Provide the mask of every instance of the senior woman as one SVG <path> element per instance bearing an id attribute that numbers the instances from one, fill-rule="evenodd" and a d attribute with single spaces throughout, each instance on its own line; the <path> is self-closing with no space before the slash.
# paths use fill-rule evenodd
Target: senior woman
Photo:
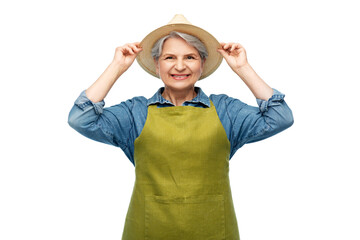
<path id="1" fill-rule="evenodd" d="M 218 43 L 214 37 L 202 29 L 190 24 L 182 15 L 177 15 L 169 24 L 157 29 L 151 33 L 140 43 L 131 43 L 117 48 L 112 62 L 96 82 L 80 95 L 69 114 L 69 124 L 80 133 L 92 139 L 120 147 L 135 166 L 136 179 L 125 223 L 122 240 L 154 239 L 159 240 L 181 239 L 214 240 L 226 239 L 231 240 L 240 239 L 237 222 L 232 200 L 229 178 L 229 161 L 237 150 L 246 143 L 258 141 L 271 136 L 291 126 L 293 122 L 292 114 L 284 100 L 284 95 L 268 86 L 255 72 L 247 61 L 245 49 L 238 43 Z M 103 100 L 117 79 L 131 66 L 136 57 L 146 71 L 162 80 L 164 84 L 151 98 L 135 97 L 112 107 L 104 108 Z M 231 68 L 246 84 L 258 100 L 259 107 L 251 107 L 238 100 L 224 94 L 207 96 L 200 87 L 195 87 L 196 82 L 214 72 L 221 62 L 223 57 Z"/>

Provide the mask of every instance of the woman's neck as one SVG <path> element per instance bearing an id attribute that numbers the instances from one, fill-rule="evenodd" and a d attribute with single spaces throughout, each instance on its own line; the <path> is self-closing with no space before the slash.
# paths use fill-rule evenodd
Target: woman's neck
<path id="1" fill-rule="evenodd" d="M 179 91 L 172 89 L 170 89 L 165 86 L 165 88 L 162 94 L 163 97 L 171 102 L 176 106 L 180 106 L 186 101 L 191 100 L 196 97 L 197 94 L 194 87 L 190 88 L 192 89 L 187 89 Z"/>

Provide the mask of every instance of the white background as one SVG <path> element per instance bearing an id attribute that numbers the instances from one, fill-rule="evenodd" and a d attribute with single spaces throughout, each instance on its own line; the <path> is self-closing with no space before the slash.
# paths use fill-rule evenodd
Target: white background
<path id="1" fill-rule="evenodd" d="M 359 101 L 358 92 L 360 54 L 359 9 L 355 1 L 310 0 L 294 1 L 279 0 L 213 1 L 93 1 L 65 0 L 59 1 L 2 1 L 0 5 L 1 42 L 0 47 L 1 111 L 0 214 L 0 240 L 36 239 L 41 240 L 121 239 L 123 226 L 135 179 L 133 166 L 120 149 L 84 138 L 67 125 L 67 116 L 77 96 L 98 78 L 112 60 L 115 48 L 128 42 L 140 41 L 151 31 L 165 24 L 177 13 L 183 13 L 190 22 L 209 31 L 220 41 L 241 43 L 247 51 L 249 62 L 261 77 L 271 86 L 286 94 L 286 101 L 293 111 L 295 122 L 291 128 L 267 140 L 243 146 L 230 161 L 230 177 L 235 208 L 242 240 L 317 240 L 360 239 L 359 148 Z M 119 79 L 106 99 L 106 107 L 136 96 L 151 97 L 162 84 L 160 80 L 150 76 L 136 63 Z M 197 84 L 207 93 L 224 93 L 256 106 L 255 98 L 224 61 L 217 72 Z"/>

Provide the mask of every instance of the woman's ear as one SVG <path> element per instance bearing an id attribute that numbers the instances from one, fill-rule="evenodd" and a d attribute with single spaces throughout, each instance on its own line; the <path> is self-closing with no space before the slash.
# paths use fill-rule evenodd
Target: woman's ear
<path id="1" fill-rule="evenodd" d="M 156 73 L 159 77 L 159 66 L 158 61 L 154 58 L 153 58 L 156 70 Z"/>
<path id="2" fill-rule="evenodd" d="M 206 61 L 206 58 L 204 58 L 202 62 L 202 68 L 203 68 Z"/>
<path id="3" fill-rule="evenodd" d="M 201 70 L 203 73 L 205 62 L 206 62 L 206 58 L 204 58 L 201 62 Z"/>

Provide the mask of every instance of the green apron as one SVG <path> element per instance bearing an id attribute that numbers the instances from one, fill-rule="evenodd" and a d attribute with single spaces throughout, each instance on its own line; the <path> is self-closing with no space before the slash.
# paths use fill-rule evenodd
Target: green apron
<path id="1" fill-rule="evenodd" d="M 139 137 L 135 140 L 134 147 L 135 170 L 136 178 L 130 203 L 125 222 L 122 240 L 240 240 L 236 217 L 233 205 L 229 179 L 229 167 L 230 143 L 212 101 L 210 108 L 201 108 L 189 106 L 180 106 L 157 108 L 156 104 L 148 106 L 148 115 L 143 129 Z"/>

